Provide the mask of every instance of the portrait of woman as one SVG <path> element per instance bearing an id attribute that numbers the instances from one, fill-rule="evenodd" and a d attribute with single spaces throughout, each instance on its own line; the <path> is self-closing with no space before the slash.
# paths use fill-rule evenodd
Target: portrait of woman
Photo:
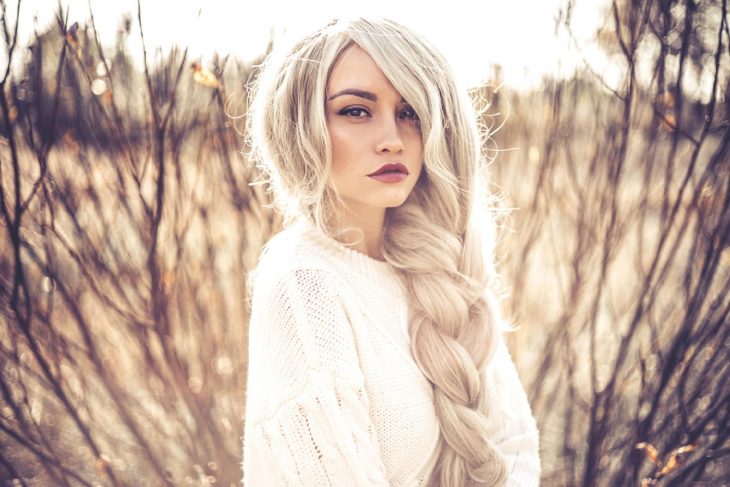
<path id="1" fill-rule="evenodd" d="M 426 39 L 392 20 L 358 18 L 332 21 L 285 51 L 274 51 L 266 60 L 253 90 L 249 132 L 252 153 L 266 177 L 276 209 L 284 216 L 284 229 L 269 241 L 248 281 L 251 304 L 243 457 L 244 486 L 538 486 L 540 471 L 538 429 L 502 334 L 511 327 L 500 315 L 497 271 L 491 254 L 497 237 L 487 201 L 482 142 L 476 114 L 466 93 L 458 87 L 447 62 Z"/>
<path id="2" fill-rule="evenodd" d="M 727 485 L 730 478 L 730 326 L 730 37 L 728 1 L 496 2 L 451 1 L 436 12 L 404 2 L 240 2 L 195 0 L 175 3 L 174 23 L 167 3 L 154 0 L 19 0 L 0 3 L 4 42 L 0 42 L 0 291 L 0 486 L 414 487 L 657 486 Z"/>

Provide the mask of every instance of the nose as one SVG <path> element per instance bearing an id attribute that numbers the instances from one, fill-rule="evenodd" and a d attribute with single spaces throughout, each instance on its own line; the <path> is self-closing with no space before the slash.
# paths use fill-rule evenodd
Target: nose
<path id="1" fill-rule="evenodd" d="M 376 147 L 376 152 L 381 153 L 383 152 L 396 153 L 403 151 L 404 147 L 403 139 L 400 133 L 400 128 L 396 119 L 387 118 L 382 121 L 381 128 L 381 132 Z"/>

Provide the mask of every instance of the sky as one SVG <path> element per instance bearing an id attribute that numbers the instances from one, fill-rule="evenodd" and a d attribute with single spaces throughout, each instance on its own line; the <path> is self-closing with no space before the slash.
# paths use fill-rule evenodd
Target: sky
<path id="1" fill-rule="evenodd" d="M 587 61 L 599 73 L 611 67 L 593 42 L 594 34 L 606 17 L 606 0 L 575 0 L 572 15 L 573 38 L 562 28 L 556 30 L 556 19 L 568 0 L 445 0 L 425 9 L 426 1 L 369 0 L 365 3 L 325 0 L 292 1 L 274 0 L 141 0 L 143 27 L 148 47 L 168 48 L 173 44 L 189 47 L 189 58 L 206 64 L 214 52 L 230 53 L 249 61 L 262 53 L 271 37 L 302 36 L 335 16 L 369 14 L 392 18 L 420 32 L 440 48 L 452 65 L 459 80 L 472 87 L 490 78 L 494 63 L 502 66 L 504 84 L 513 89 L 528 89 L 538 85 L 544 74 L 566 74 Z M 59 0 L 69 11 L 69 22 L 87 23 L 91 5 L 103 44 L 111 45 L 123 14 L 128 11 L 134 15 L 130 49 L 141 54 L 136 0 Z M 40 29 L 52 22 L 57 9 L 58 0 L 21 0 L 20 43 L 27 44 L 33 32 L 34 16 Z M 9 11 L 14 13 L 18 1 L 5 1 Z M 6 60 L 0 56 L 0 68 Z"/>

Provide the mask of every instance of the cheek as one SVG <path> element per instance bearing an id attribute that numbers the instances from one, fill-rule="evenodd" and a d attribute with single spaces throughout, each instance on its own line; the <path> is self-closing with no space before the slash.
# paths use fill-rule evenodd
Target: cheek
<path id="1" fill-rule="evenodd" d="M 345 136 L 339 130 L 335 129 L 331 129 L 329 133 L 330 134 L 330 138 L 333 156 L 333 159 L 337 159 L 336 155 L 346 152 L 347 140 Z"/>
<path id="2" fill-rule="evenodd" d="M 331 176 L 338 182 L 338 186 L 342 187 L 349 175 L 353 161 L 353 137 L 348 131 L 335 125 L 329 127 L 329 133 L 331 148 L 331 157 L 332 161 Z"/>
<path id="3" fill-rule="evenodd" d="M 421 151 L 423 143 L 422 138 L 422 134 L 420 129 L 417 124 L 412 123 L 408 123 L 402 128 L 401 135 L 408 146 L 415 150 Z"/>
<path id="4" fill-rule="evenodd" d="M 352 130 L 342 127 L 332 126 L 329 131 L 332 154 L 332 162 L 334 167 L 343 167 L 357 164 L 362 155 L 365 142 L 363 139 L 363 134 L 359 134 Z"/>
<path id="5" fill-rule="evenodd" d="M 413 154 L 417 154 L 417 158 L 422 161 L 423 155 L 423 146 L 422 137 L 420 131 L 415 130 L 408 134 L 408 142 L 409 146 L 413 148 L 412 150 Z"/>
<path id="6" fill-rule="evenodd" d="M 330 132 L 330 136 L 332 156 L 332 169 L 335 174 L 340 173 L 343 169 L 347 162 L 347 143 L 335 132 Z"/>

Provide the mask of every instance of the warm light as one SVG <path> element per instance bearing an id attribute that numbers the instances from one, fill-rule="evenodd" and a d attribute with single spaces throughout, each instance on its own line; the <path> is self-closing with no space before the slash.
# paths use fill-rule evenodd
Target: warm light
<path id="1" fill-rule="evenodd" d="M 92 82 L 91 89 L 92 93 L 98 96 L 103 94 L 106 91 L 107 87 L 107 83 L 102 79 L 96 79 Z"/>
<path id="2" fill-rule="evenodd" d="M 254 4 L 221 0 L 190 0 L 181 2 L 142 0 L 141 5 L 148 53 L 159 47 L 167 50 L 173 45 L 189 47 L 189 59 L 200 59 L 205 66 L 215 51 L 222 54 L 231 53 L 246 61 L 257 58 L 264 52 L 272 34 L 277 38 L 302 35 L 336 16 L 376 15 L 392 18 L 421 32 L 447 55 L 462 83 L 473 86 L 490 79 L 494 65 L 501 66 L 504 85 L 510 89 L 529 89 L 538 86 L 545 75 L 569 75 L 587 59 L 598 73 L 606 70 L 604 53 L 590 42 L 605 16 L 605 0 L 575 2 L 572 12 L 572 25 L 575 41 L 571 40 L 564 28 L 555 29 L 556 19 L 564 4 L 563 0 L 517 0 L 510 2 L 491 0 L 453 0 L 436 15 L 416 3 L 379 0 L 356 4 L 331 0 L 314 0 L 307 2 L 266 1 Z M 88 23 L 89 2 L 94 14 L 100 38 L 105 46 L 114 46 L 122 16 L 131 12 L 134 20 L 127 47 L 141 65 L 141 52 L 136 0 L 120 0 L 111 3 L 99 0 L 61 0 L 62 5 L 69 7 L 69 22 Z M 21 26 L 21 38 L 29 39 L 33 31 L 31 12 L 37 14 L 40 27 L 55 21 L 56 0 L 26 0 L 23 4 L 25 24 Z M 168 22 L 171 7 L 176 10 L 176 22 Z M 106 70 L 97 68 L 97 77 L 107 76 Z"/>

